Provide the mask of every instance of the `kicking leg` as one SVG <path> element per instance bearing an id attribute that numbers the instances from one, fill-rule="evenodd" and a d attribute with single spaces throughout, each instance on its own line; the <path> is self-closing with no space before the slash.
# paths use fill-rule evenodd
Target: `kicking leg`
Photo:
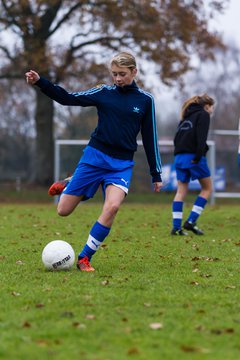
<path id="1" fill-rule="evenodd" d="M 82 250 L 79 254 L 78 258 L 77 267 L 82 271 L 94 271 L 94 268 L 91 266 L 90 261 L 92 257 L 98 249 L 104 240 L 108 235 L 116 215 L 125 197 L 125 194 L 123 190 L 113 185 L 108 185 L 106 189 L 106 194 L 102 212 L 98 219 L 91 229 L 87 242 Z"/>
<path id="2" fill-rule="evenodd" d="M 73 195 L 63 194 L 60 198 L 57 209 L 58 215 L 63 216 L 67 216 L 71 214 L 76 207 L 80 202 L 82 200 L 83 196 L 77 196 Z"/>

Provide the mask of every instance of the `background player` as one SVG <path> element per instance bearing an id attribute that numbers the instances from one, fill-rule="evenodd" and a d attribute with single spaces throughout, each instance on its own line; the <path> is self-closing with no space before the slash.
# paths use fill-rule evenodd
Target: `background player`
<path id="1" fill-rule="evenodd" d="M 175 159 L 174 163 L 176 170 L 178 184 L 177 191 L 172 204 L 172 221 L 173 227 L 170 235 L 188 235 L 182 228 L 183 207 L 184 201 L 188 191 L 188 185 L 190 180 L 198 180 L 201 187 L 201 191 L 195 202 L 187 220 L 183 225 L 184 229 L 191 231 L 197 235 L 203 235 L 203 231 L 198 228 L 196 223 L 203 210 L 212 191 L 212 185 L 210 171 L 207 164 L 206 155 L 208 150 L 207 139 L 210 121 L 210 116 L 213 112 L 214 100 L 206 94 L 194 96 L 184 102 L 182 106 L 181 117 L 174 140 L 174 151 Z"/>

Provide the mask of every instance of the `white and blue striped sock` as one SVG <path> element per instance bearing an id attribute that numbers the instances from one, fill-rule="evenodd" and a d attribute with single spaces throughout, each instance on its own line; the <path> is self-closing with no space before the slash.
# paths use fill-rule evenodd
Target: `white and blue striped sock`
<path id="1" fill-rule="evenodd" d="M 92 256 L 93 256 L 100 246 L 109 233 L 111 229 L 101 224 L 97 221 L 93 226 L 90 232 L 87 242 L 81 252 L 79 253 L 78 258 L 79 259 L 83 258 L 83 257 L 87 256 L 90 261 Z"/>
<path id="2" fill-rule="evenodd" d="M 187 221 L 190 223 L 195 223 L 201 214 L 207 202 L 208 201 L 204 198 L 200 196 L 198 196 L 194 204 L 190 214 Z"/>
<path id="3" fill-rule="evenodd" d="M 179 230 L 181 229 L 183 213 L 183 202 L 179 201 L 173 201 L 172 206 L 172 220 L 173 228 L 177 230 Z"/>

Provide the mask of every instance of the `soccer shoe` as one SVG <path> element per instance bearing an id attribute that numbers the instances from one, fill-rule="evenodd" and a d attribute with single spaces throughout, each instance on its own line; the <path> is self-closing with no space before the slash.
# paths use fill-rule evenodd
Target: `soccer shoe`
<path id="1" fill-rule="evenodd" d="M 188 234 L 186 231 L 185 233 L 183 229 L 175 229 L 173 228 L 170 234 L 172 235 L 181 236 L 188 236 Z"/>
<path id="2" fill-rule="evenodd" d="M 84 271 L 88 272 L 95 271 L 95 270 L 91 265 L 87 256 L 86 256 L 83 258 L 79 259 L 77 263 L 77 267 L 80 271 Z"/>
<path id="3" fill-rule="evenodd" d="M 204 235 L 204 232 L 197 227 L 196 223 L 191 223 L 187 221 L 184 224 L 184 229 L 191 231 L 195 234 L 198 235 Z"/>
<path id="4" fill-rule="evenodd" d="M 52 184 L 48 191 L 48 194 L 51 196 L 60 195 L 68 183 L 71 179 L 71 177 L 69 177 L 63 180 L 58 181 Z"/>

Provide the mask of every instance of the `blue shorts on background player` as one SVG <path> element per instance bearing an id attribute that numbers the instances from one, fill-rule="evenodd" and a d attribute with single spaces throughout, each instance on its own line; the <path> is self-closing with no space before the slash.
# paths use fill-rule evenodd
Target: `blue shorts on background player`
<path id="1" fill-rule="evenodd" d="M 109 233 L 115 217 L 128 192 L 132 174 L 134 153 L 137 149 L 137 137 L 140 131 L 152 178 L 154 192 L 159 192 L 162 186 L 161 173 L 161 161 L 159 152 L 154 100 L 151 94 L 138 87 L 134 79 L 137 73 L 136 60 L 130 53 L 122 52 L 113 57 L 110 66 L 111 73 L 114 85 L 103 85 L 84 91 L 70 93 L 61 87 L 53 84 L 33 70 L 26 73 L 26 79 L 29 84 L 38 86 L 45 95 L 63 105 L 84 106 L 96 106 L 98 115 L 98 123 L 72 177 L 53 184 L 48 191 L 50 195 L 62 194 L 59 201 L 57 211 L 60 216 L 67 216 L 72 213 L 79 203 L 93 197 L 100 185 L 102 187 L 104 202 L 101 214 L 91 228 L 87 241 L 82 250 L 78 255 L 77 268 L 82 271 L 94 271 L 90 260 Z"/>
<path id="2" fill-rule="evenodd" d="M 181 113 L 181 117 L 174 140 L 174 153 L 175 159 L 174 163 L 177 177 L 177 190 L 172 205 L 172 226 L 171 235 L 187 236 L 189 234 L 184 230 L 188 230 L 197 235 L 204 235 L 203 231 L 198 228 L 196 223 L 203 210 L 212 191 L 212 184 L 210 172 L 207 164 L 206 155 L 208 150 L 207 139 L 210 121 L 210 116 L 213 112 L 214 100 L 206 94 L 194 96 L 184 102 Z M 184 201 L 188 191 L 188 187 L 190 180 L 197 180 L 198 180 L 201 187 L 200 193 L 194 203 L 191 211 L 187 219 L 182 226 L 183 212 Z"/>

